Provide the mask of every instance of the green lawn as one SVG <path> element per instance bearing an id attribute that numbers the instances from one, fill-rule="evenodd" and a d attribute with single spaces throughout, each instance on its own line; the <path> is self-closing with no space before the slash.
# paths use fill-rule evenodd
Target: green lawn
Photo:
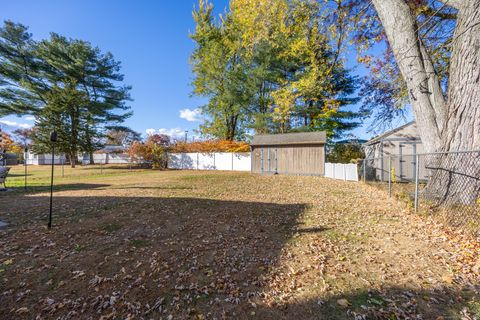
<path id="1" fill-rule="evenodd" d="M 58 190 L 64 189 L 81 181 L 90 181 L 101 180 L 108 177 L 124 176 L 134 174 L 146 174 L 151 172 L 151 170 L 144 169 L 133 166 L 125 165 L 105 165 L 77 166 L 75 169 L 68 166 L 55 165 L 54 170 L 54 184 Z M 27 167 L 27 190 L 30 192 L 38 191 L 50 186 L 51 176 L 51 166 L 39 166 L 31 165 Z M 25 186 L 25 166 L 12 166 L 7 181 L 7 186 L 14 191 L 23 191 Z"/>

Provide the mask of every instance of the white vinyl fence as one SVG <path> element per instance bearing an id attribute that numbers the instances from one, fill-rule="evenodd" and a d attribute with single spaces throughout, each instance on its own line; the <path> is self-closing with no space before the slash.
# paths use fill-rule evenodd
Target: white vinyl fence
<path id="1" fill-rule="evenodd" d="M 251 171 L 251 157 L 250 153 L 173 153 L 169 155 L 168 168 L 173 169 L 196 170 L 213 170 L 236 171 Z"/>
<path id="2" fill-rule="evenodd" d="M 329 163 L 325 163 L 325 177 L 329 178 L 342 180 L 347 181 L 358 181 L 358 170 L 356 164 L 347 164 Z"/>

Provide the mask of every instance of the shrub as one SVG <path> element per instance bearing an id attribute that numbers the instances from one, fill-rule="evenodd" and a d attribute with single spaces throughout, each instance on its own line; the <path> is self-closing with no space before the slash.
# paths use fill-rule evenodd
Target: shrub
<path id="1" fill-rule="evenodd" d="M 168 158 L 167 153 L 170 147 L 170 140 L 168 136 L 164 135 L 155 134 L 149 136 L 145 142 L 141 142 L 135 141 L 130 147 L 128 151 L 129 156 L 135 161 L 144 161 L 151 162 L 154 169 L 166 169 L 168 164 Z"/>
<path id="2" fill-rule="evenodd" d="M 181 142 L 177 142 L 171 149 L 172 152 L 179 153 L 191 153 L 198 152 L 202 153 L 219 152 L 250 152 L 250 146 L 247 142 L 242 142 L 223 140 L 208 140 L 206 141 L 191 142 L 189 143 Z"/>

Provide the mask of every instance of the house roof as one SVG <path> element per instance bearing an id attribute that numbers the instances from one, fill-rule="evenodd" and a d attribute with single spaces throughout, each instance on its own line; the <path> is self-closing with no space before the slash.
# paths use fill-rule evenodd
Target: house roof
<path id="1" fill-rule="evenodd" d="M 101 149 L 94 152 L 97 153 L 117 153 L 122 152 L 126 149 L 123 146 L 119 145 L 106 145 Z"/>
<path id="2" fill-rule="evenodd" d="M 254 136 L 251 146 L 272 145 L 294 145 L 317 144 L 326 144 L 326 133 L 323 131 L 319 132 L 310 132 L 294 133 L 280 134 L 258 135 Z"/>
<path id="3" fill-rule="evenodd" d="M 352 139 L 348 139 L 337 141 L 332 141 L 336 144 L 350 144 L 355 143 L 360 144 L 364 144 L 369 141 L 364 139 L 359 139 L 356 138 Z"/>
<path id="4" fill-rule="evenodd" d="M 415 121 L 411 121 L 403 125 L 388 131 L 384 133 L 373 138 L 365 143 L 365 145 L 371 145 L 381 141 L 382 140 L 391 135 L 405 128 L 414 124 L 415 124 Z"/>

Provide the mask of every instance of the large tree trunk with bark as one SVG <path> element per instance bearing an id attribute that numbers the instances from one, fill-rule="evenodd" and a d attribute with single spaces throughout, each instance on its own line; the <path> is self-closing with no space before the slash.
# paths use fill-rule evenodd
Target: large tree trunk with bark
<path id="1" fill-rule="evenodd" d="M 457 23 L 452 44 L 452 51 L 449 78 L 448 95 L 444 94 L 435 72 L 431 57 L 423 44 L 419 34 L 416 20 L 405 0 L 372 0 L 384 27 L 390 45 L 407 86 L 417 125 L 424 146 L 427 152 L 442 152 L 472 150 L 480 150 L 480 0 L 452 0 L 443 2 L 458 9 Z M 439 196 L 443 202 L 451 203 L 471 204 L 478 198 L 480 186 L 480 168 L 477 155 L 468 163 L 459 160 L 459 154 L 435 156 L 435 161 L 425 163 L 432 169 L 432 177 L 427 187 L 427 193 Z"/>
<path id="2" fill-rule="evenodd" d="M 444 133 L 442 146 L 445 151 L 456 150 L 480 150 L 480 0 L 464 0 L 462 5 L 459 9 L 456 28 L 452 45 L 452 56 L 451 60 L 450 71 L 447 112 L 448 116 Z"/>
<path id="3" fill-rule="evenodd" d="M 441 147 L 441 138 L 444 127 L 446 116 L 445 102 L 438 78 L 433 71 L 433 64 L 424 46 L 419 37 L 415 18 L 412 14 L 408 5 L 404 0 L 372 0 L 384 27 L 389 43 L 394 53 L 396 60 L 407 86 L 411 102 L 417 123 L 418 130 L 427 151 L 438 151 Z"/>
<path id="4" fill-rule="evenodd" d="M 448 116 L 442 138 L 442 151 L 473 150 L 480 150 L 480 0 L 465 0 L 460 6 L 457 21 L 457 25 L 452 43 L 452 54 L 450 72 L 447 111 Z M 427 189 L 430 194 L 442 195 L 442 200 L 448 205 L 466 205 L 475 204 L 480 195 L 480 154 L 450 154 L 442 157 L 441 170 L 437 170 Z M 455 217 L 456 220 L 461 217 Z"/>
<path id="5" fill-rule="evenodd" d="M 71 168 L 75 168 L 76 166 L 76 153 L 74 152 L 70 152 L 69 155 L 68 155 L 71 167 Z"/>
<path id="6" fill-rule="evenodd" d="M 418 28 L 415 18 L 405 0 L 372 0 L 385 29 L 388 40 L 407 86 L 420 135 L 427 152 L 442 151 L 473 150 L 480 148 L 480 0 L 450 1 L 446 3 L 459 9 L 456 29 L 452 43 L 452 51 L 448 97 L 447 102 L 434 69 L 431 57 L 422 42 L 418 33 Z"/>

